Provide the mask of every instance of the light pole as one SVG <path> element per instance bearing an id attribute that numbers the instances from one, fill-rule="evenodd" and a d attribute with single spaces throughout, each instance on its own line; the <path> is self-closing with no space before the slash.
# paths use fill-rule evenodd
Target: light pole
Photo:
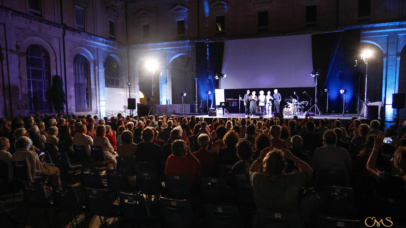
<path id="1" fill-rule="evenodd" d="M 209 99 L 209 94 L 211 94 L 211 91 L 206 91 L 206 95 L 207 109 L 208 114 L 209 112 L 209 100 L 208 97 Z"/>
<path id="2" fill-rule="evenodd" d="M 145 63 L 145 66 L 147 70 L 151 71 L 151 77 L 152 87 L 151 98 L 150 98 L 152 105 L 148 113 L 148 117 L 150 114 L 154 114 L 154 76 L 155 72 L 158 68 L 158 62 L 156 60 L 152 59 L 148 59 Z"/>
<path id="3" fill-rule="evenodd" d="M 317 90 L 318 82 L 318 78 L 320 75 L 319 71 L 314 71 L 310 74 L 315 80 L 315 104 L 312 106 L 311 107 L 307 112 L 311 111 L 313 108 L 313 106 L 315 110 L 314 114 L 316 115 L 318 115 L 316 114 L 321 115 L 320 109 L 319 109 L 318 105 Z"/>
<path id="4" fill-rule="evenodd" d="M 367 88 L 368 82 L 367 84 L 368 72 L 368 60 L 372 57 L 373 53 L 372 50 L 368 49 L 365 49 L 361 54 L 361 58 L 364 62 L 366 66 L 365 81 L 365 93 L 363 109 L 364 113 L 364 118 L 367 118 Z"/>
<path id="5" fill-rule="evenodd" d="M 345 112 L 346 98 L 346 94 L 347 90 L 343 89 L 341 89 L 340 92 L 341 95 L 342 93 L 343 97 L 343 111 L 342 115 L 344 116 Z"/>
<path id="6" fill-rule="evenodd" d="M 325 88 L 324 91 L 326 94 L 327 99 L 326 106 L 326 114 L 328 114 L 328 110 L 329 96 L 329 89 L 327 88 Z"/>
<path id="7" fill-rule="evenodd" d="M 184 101 L 184 97 L 188 94 L 186 92 L 182 92 L 181 94 L 182 102 L 182 114 L 185 115 Z"/>

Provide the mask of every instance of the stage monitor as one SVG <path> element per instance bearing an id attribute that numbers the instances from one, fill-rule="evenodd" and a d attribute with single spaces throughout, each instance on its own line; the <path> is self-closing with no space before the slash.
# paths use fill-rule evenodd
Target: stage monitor
<path id="1" fill-rule="evenodd" d="M 283 36 L 274 37 L 243 39 L 229 40 L 225 41 L 222 73 L 228 76 L 221 79 L 221 88 L 224 89 L 265 88 L 282 88 L 305 87 L 315 87 L 314 80 L 309 74 L 313 71 L 311 38 L 311 34 L 305 35 Z M 325 77 L 325 75 L 320 76 Z"/>

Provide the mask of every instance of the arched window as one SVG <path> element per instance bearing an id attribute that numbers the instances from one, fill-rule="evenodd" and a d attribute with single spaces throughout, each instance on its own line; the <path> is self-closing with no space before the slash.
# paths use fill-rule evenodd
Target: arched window
<path id="1" fill-rule="evenodd" d="M 75 86 L 75 103 L 76 111 L 86 111 L 90 110 L 90 98 L 91 94 L 90 81 L 90 66 L 89 62 L 83 55 L 77 54 L 74 58 L 74 74 L 75 82 L 74 80 Z"/>
<path id="2" fill-rule="evenodd" d="M 105 86 L 108 87 L 116 88 L 120 87 L 120 80 L 119 82 L 120 74 L 120 70 L 117 62 L 112 56 L 108 56 L 105 61 L 104 65 L 105 71 Z"/>
<path id="3" fill-rule="evenodd" d="M 27 78 L 28 84 L 29 106 L 29 112 L 50 112 L 48 101 L 47 93 L 50 82 L 49 57 L 48 53 L 42 46 L 36 45 L 32 45 L 27 48 L 26 53 Z"/>

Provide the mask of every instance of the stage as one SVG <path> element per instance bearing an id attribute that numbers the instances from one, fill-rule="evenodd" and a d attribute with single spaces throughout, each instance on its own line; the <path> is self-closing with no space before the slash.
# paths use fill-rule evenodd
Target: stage
<path id="1" fill-rule="evenodd" d="M 208 114 L 197 113 L 195 114 L 186 114 L 183 116 L 189 117 L 193 115 L 197 117 L 203 117 L 206 119 L 210 119 L 217 118 L 226 119 L 230 117 L 234 119 L 237 118 L 245 118 L 249 117 L 244 115 L 246 114 L 240 113 L 234 113 L 222 115 L 213 116 L 209 116 Z M 341 114 L 329 114 L 310 116 L 314 119 L 318 119 L 316 120 L 328 118 L 329 119 L 334 119 L 350 120 L 353 116 L 357 116 L 356 112 L 353 114 L 345 114 L 344 116 Z M 283 116 L 284 119 L 293 119 L 293 115 L 286 115 L 288 116 Z M 251 119 L 259 119 L 260 115 L 253 115 L 255 116 L 251 116 Z M 274 116 L 272 115 L 265 115 L 263 118 L 268 119 Z M 301 115 L 297 117 L 300 119 L 304 119 L 306 115 Z M 357 118 L 360 119 L 364 119 L 366 118 L 360 117 Z M 178 114 L 176 115 L 180 115 L 182 114 Z"/>

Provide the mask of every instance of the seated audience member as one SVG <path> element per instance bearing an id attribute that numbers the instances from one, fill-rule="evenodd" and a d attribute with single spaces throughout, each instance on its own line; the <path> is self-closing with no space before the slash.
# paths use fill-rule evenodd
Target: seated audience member
<path id="1" fill-rule="evenodd" d="M 77 132 L 74 136 L 73 141 L 73 145 L 84 146 L 87 152 L 89 157 L 90 157 L 91 151 L 91 147 L 93 144 L 93 138 L 85 133 L 88 131 L 86 125 L 81 124 L 83 125 L 78 126 Z"/>
<path id="2" fill-rule="evenodd" d="M 217 137 L 214 139 L 213 144 L 213 149 L 216 151 L 218 151 L 226 147 L 225 143 L 224 142 L 224 136 L 226 135 L 227 131 L 225 127 L 223 126 L 219 126 L 215 131 Z M 203 127 L 203 123 L 206 123 L 204 122 L 203 121 L 201 129 L 204 129 L 199 131 L 199 134 L 204 133 L 209 134 L 206 129 L 207 128 Z"/>
<path id="3" fill-rule="evenodd" d="M 121 144 L 122 146 L 122 141 L 121 136 L 122 138 L 121 134 L 125 131 L 125 127 L 123 126 L 118 126 L 117 129 L 116 142 L 117 140 L 117 146 L 118 148 Z"/>
<path id="4" fill-rule="evenodd" d="M 122 145 L 118 147 L 118 148 L 117 152 L 120 157 L 135 157 L 135 153 L 137 148 L 137 144 L 133 143 L 133 134 L 131 131 L 125 130 L 121 135 Z"/>
<path id="5" fill-rule="evenodd" d="M 245 138 L 247 130 L 247 120 L 244 118 L 243 117 L 241 121 L 240 132 L 240 138 Z"/>
<path id="6" fill-rule="evenodd" d="M 250 141 L 251 145 L 254 146 L 255 144 L 255 133 L 256 129 L 255 125 L 252 125 L 252 124 L 247 127 L 246 135 L 245 139 L 249 141 Z"/>
<path id="7" fill-rule="evenodd" d="M 223 140 L 226 146 L 226 147 L 220 150 L 215 162 L 216 170 L 220 170 L 220 166 L 224 165 L 233 167 L 232 166 L 240 159 L 237 157 L 237 150 L 236 146 L 239 140 L 239 136 L 238 135 L 234 130 L 231 130 L 224 136 Z"/>
<path id="8" fill-rule="evenodd" d="M 10 144 L 8 139 L 5 137 L 0 137 L 0 161 L 5 161 L 8 165 L 9 169 L 8 173 L 9 172 L 8 180 L 11 181 L 12 177 L 12 172 L 13 170 L 11 160 L 12 156 L 8 151 L 9 147 L 10 149 Z"/>
<path id="9" fill-rule="evenodd" d="M 360 125 L 359 125 L 357 133 L 359 135 L 355 135 L 352 139 L 350 143 L 350 154 L 354 156 L 360 153 L 361 150 L 363 149 L 367 139 L 367 136 L 369 132 L 369 128 L 367 124 L 362 124 Z"/>
<path id="10" fill-rule="evenodd" d="M 368 134 L 371 135 L 377 135 L 383 132 L 379 129 L 380 127 L 380 122 L 377 120 L 372 120 L 370 123 L 370 130 Z"/>
<path id="11" fill-rule="evenodd" d="M 26 136 L 22 136 L 18 138 L 15 144 L 16 152 L 12 156 L 12 161 L 27 161 L 28 171 L 28 177 L 29 181 L 34 182 L 36 174 L 42 175 L 49 176 L 49 181 L 51 185 L 61 185 L 60 176 L 60 170 L 56 167 L 48 164 L 44 162 L 45 155 L 38 156 L 36 152 L 30 150 L 32 145 L 32 141 Z"/>
<path id="12" fill-rule="evenodd" d="M 271 141 L 269 136 L 263 133 L 262 133 L 258 135 L 255 140 L 255 150 L 252 154 L 252 159 L 255 160 L 259 157 L 261 151 L 266 148 L 271 146 Z"/>
<path id="13" fill-rule="evenodd" d="M 281 133 L 281 127 L 277 125 L 273 125 L 270 130 L 271 138 L 271 142 L 272 148 L 283 149 L 287 149 L 287 142 L 283 141 L 285 140 L 280 139 Z"/>
<path id="14" fill-rule="evenodd" d="M 113 131 L 112 130 L 110 125 L 105 125 L 106 129 L 106 136 L 108 139 L 110 143 L 114 149 L 115 150 L 117 150 L 117 146 L 116 133 Z"/>
<path id="15" fill-rule="evenodd" d="M 112 164 L 112 165 L 115 170 L 117 163 L 117 159 L 116 161 L 117 154 L 106 136 L 106 127 L 103 125 L 101 125 L 96 128 L 96 136 L 93 140 L 93 145 L 96 146 L 100 146 L 102 149 L 104 153 L 105 157 L 110 164 Z"/>
<path id="16" fill-rule="evenodd" d="M 242 139 L 238 142 L 237 147 L 237 155 L 240 160 L 234 164 L 231 171 L 234 178 L 243 181 L 249 181 L 249 170 L 253 162 L 253 159 L 251 159 L 252 155 L 253 155 L 251 143 L 247 140 Z"/>
<path id="17" fill-rule="evenodd" d="M 349 148 L 349 145 L 345 137 L 345 135 L 343 135 L 343 131 L 345 131 L 344 129 L 340 128 L 335 128 L 334 130 L 337 136 L 337 141 L 336 145 L 337 147 L 341 147 L 347 150 L 348 152 Z"/>
<path id="18" fill-rule="evenodd" d="M 185 141 L 180 139 L 176 139 L 172 144 L 172 154 L 168 157 L 165 168 L 165 175 L 169 174 L 188 175 L 191 181 L 192 185 L 198 182 L 198 181 L 201 176 L 200 167 L 198 159 L 191 153 Z"/>
<path id="19" fill-rule="evenodd" d="M 398 147 L 395 152 L 393 156 L 393 165 L 394 169 L 392 173 L 387 172 L 379 170 L 376 165 L 379 158 L 379 153 L 383 146 L 384 135 L 380 134 L 376 137 L 372 151 L 367 163 L 366 167 L 369 172 L 373 177 L 379 181 L 378 189 L 377 191 L 378 195 L 390 198 L 394 200 L 399 203 L 406 203 L 406 147 Z"/>
<path id="20" fill-rule="evenodd" d="M 303 144 L 302 148 L 306 151 L 307 151 L 311 154 L 316 148 L 322 145 L 322 143 L 319 135 L 314 132 L 315 126 L 313 122 L 309 121 L 310 122 L 306 122 L 305 127 L 305 131 L 301 134 L 300 134 L 303 140 Z"/>
<path id="21" fill-rule="evenodd" d="M 95 128 L 94 124 L 90 123 L 86 125 L 87 127 L 87 133 L 85 133 L 93 138 L 96 136 Z"/>
<path id="22" fill-rule="evenodd" d="M 40 131 L 37 125 L 33 125 L 31 128 L 31 129 L 28 130 L 30 139 L 33 141 L 33 145 L 42 151 L 45 149 L 46 137 L 45 135 L 40 134 Z"/>
<path id="23" fill-rule="evenodd" d="M 73 146 L 72 148 L 73 143 L 73 139 L 71 135 L 71 128 L 68 127 L 70 126 L 64 126 L 59 128 L 59 134 L 58 132 L 59 138 L 58 148 L 62 151 L 66 151 L 69 156 L 73 155 Z"/>
<path id="24" fill-rule="evenodd" d="M 297 157 L 303 161 L 309 164 L 309 156 L 302 150 L 303 140 L 300 135 L 296 135 L 291 138 L 291 146 L 290 151 L 293 155 Z M 287 163 L 287 171 L 291 171 L 296 168 L 294 164 L 289 160 Z"/>
<path id="25" fill-rule="evenodd" d="M 171 120 L 170 119 L 167 123 L 167 127 L 162 130 L 163 132 L 163 134 L 165 138 L 169 138 L 172 130 L 173 128 L 173 121 Z"/>
<path id="26" fill-rule="evenodd" d="M 162 150 L 160 146 L 155 143 L 154 142 L 154 132 L 153 128 L 149 127 L 146 127 L 142 132 L 142 142 L 138 144 L 138 145 L 135 156 L 136 158 L 136 163 L 145 162 L 151 163 L 151 165 L 155 165 L 155 170 L 160 174 L 162 174 L 163 167 L 162 166 Z"/>
<path id="27" fill-rule="evenodd" d="M 324 146 L 317 148 L 314 153 L 312 162 L 312 166 L 315 171 L 324 169 L 325 170 L 344 170 L 348 176 L 351 172 L 352 166 L 351 158 L 349 153 L 346 149 L 342 148 L 336 146 L 337 138 L 336 134 L 334 130 L 327 130 L 324 134 L 323 138 Z"/>
<path id="28" fill-rule="evenodd" d="M 184 117 L 182 119 L 182 124 L 179 126 L 181 126 L 184 133 L 186 133 L 186 136 L 189 137 L 192 133 L 191 129 L 188 123 L 188 119 Z"/>
<path id="29" fill-rule="evenodd" d="M 196 151 L 193 153 L 195 156 L 199 161 L 202 166 L 211 167 L 212 170 L 213 168 L 216 157 L 216 153 L 212 151 L 209 150 L 210 142 L 210 137 L 206 134 L 203 133 L 198 136 L 198 141 L 200 148 L 198 151 Z"/>
<path id="30" fill-rule="evenodd" d="M 273 209 L 280 209 L 289 211 L 293 214 L 289 221 L 292 227 L 303 227 L 298 212 L 298 194 L 301 189 L 308 181 L 311 177 L 313 172 L 312 168 L 306 163 L 292 154 L 289 150 L 284 149 L 280 150 L 267 148 L 262 151 L 260 156 L 252 165 L 249 171 L 250 175 L 250 179 L 253 187 L 254 196 L 257 207 L 257 215 L 254 221 L 254 227 L 262 227 L 267 221 L 261 215 Z M 292 173 L 287 173 L 284 171 L 286 167 L 286 159 L 290 160 L 297 165 L 300 172 Z"/>
<path id="31" fill-rule="evenodd" d="M 170 137 L 165 145 L 164 145 L 163 149 L 163 153 L 162 160 L 163 158 L 163 163 L 166 163 L 167 159 L 172 153 L 171 145 L 175 140 L 183 138 L 182 137 L 183 131 L 181 127 L 179 125 L 178 127 L 172 128 L 172 130 L 170 133 Z"/>
<path id="32" fill-rule="evenodd" d="M 58 149 L 58 145 L 59 141 L 58 134 L 59 132 L 57 127 L 55 126 L 50 126 L 48 130 L 48 136 L 46 138 L 46 143 L 52 145 L 57 151 Z"/>

